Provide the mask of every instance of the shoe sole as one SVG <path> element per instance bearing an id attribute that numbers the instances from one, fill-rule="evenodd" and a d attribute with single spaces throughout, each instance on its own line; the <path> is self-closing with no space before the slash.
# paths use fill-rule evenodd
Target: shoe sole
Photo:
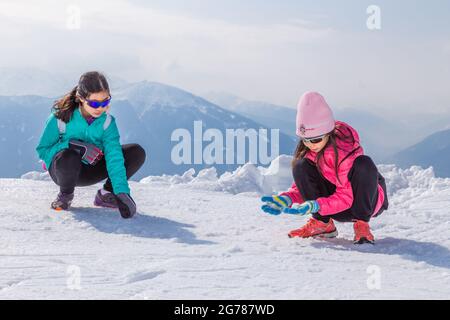
<path id="1" fill-rule="evenodd" d="M 334 238 L 338 236 L 338 230 L 336 229 L 333 231 L 328 233 L 324 233 L 312 236 L 310 237 L 313 238 Z M 288 237 L 290 238 L 299 237 L 297 236 L 293 236 L 289 234 L 288 233 Z M 301 238 L 303 238 L 302 236 Z"/>
<path id="2" fill-rule="evenodd" d="M 56 211 L 65 211 L 69 210 L 69 209 L 71 205 L 70 203 L 69 205 L 65 206 L 61 206 L 55 207 L 51 206 L 52 209 Z"/>
<path id="3" fill-rule="evenodd" d="M 70 207 L 66 207 L 68 208 L 64 207 L 58 207 L 54 208 L 52 207 L 53 210 L 58 211 L 68 211 Z"/>
<path id="4" fill-rule="evenodd" d="M 337 228 L 335 231 L 328 233 L 324 233 L 313 236 L 313 238 L 334 238 L 338 236 L 338 233 Z"/>
<path id="5" fill-rule="evenodd" d="M 375 243 L 375 241 L 374 240 L 370 240 L 364 237 L 360 238 L 362 239 L 356 240 L 352 243 L 357 244 L 363 244 L 368 243 L 374 245 Z"/>
<path id="6" fill-rule="evenodd" d="M 117 209 L 119 208 L 117 206 L 107 205 L 101 204 L 99 203 L 95 200 L 93 204 L 94 204 L 94 206 L 102 207 L 106 208 Z"/>

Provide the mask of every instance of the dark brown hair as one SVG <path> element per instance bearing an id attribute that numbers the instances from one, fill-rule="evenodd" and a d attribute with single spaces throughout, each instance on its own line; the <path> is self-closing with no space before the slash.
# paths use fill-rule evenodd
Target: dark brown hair
<path id="1" fill-rule="evenodd" d="M 337 124 L 334 130 L 328 134 L 329 139 L 325 146 L 317 153 L 316 160 L 316 165 L 323 159 L 323 155 L 326 149 L 331 145 L 333 149 L 334 153 L 335 162 L 335 173 L 338 180 L 340 184 L 341 182 L 339 178 L 338 171 L 339 166 L 342 162 L 359 148 L 359 146 L 346 155 L 339 163 L 338 154 L 338 150 L 339 148 L 336 142 L 338 140 L 342 141 L 345 143 L 353 145 L 355 141 L 353 135 L 350 130 L 344 131 L 344 127 Z M 295 150 L 294 155 L 292 162 L 292 167 L 300 160 L 304 158 L 309 148 L 304 144 L 303 140 L 300 140 Z M 323 177 L 319 164 L 317 168 L 321 176 Z"/>
<path id="2" fill-rule="evenodd" d="M 104 91 L 110 92 L 108 83 L 105 76 L 101 73 L 96 71 L 90 71 L 92 72 L 87 72 L 82 75 L 79 80 L 78 85 L 73 88 L 70 92 L 66 94 L 60 99 L 55 101 L 52 108 L 56 118 L 60 119 L 67 123 L 71 118 L 75 109 L 80 105 L 80 101 L 79 97 L 86 99 L 92 94 Z"/>

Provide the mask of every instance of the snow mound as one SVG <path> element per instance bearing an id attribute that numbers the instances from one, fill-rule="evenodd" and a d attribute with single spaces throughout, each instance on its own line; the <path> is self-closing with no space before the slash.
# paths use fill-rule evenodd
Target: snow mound
<path id="1" fill-rule="evenodd" d="M 446 189 L 450 184 L 450 178 L 436 178 L 432 167 L 425 169 L 419 166 L 412 166 L 407 169 L 403 169 L 399 168 L 394 165 L 377 165 L 380 172 L 385 178 L 387 187 L 388 195 L 392 195 L 402 190 L 408 189 L 413 192 L 416 193 L 424 192 L 429 190 L 434 191 Z"/>
<path id="2" fill-rule="evenodd" d="M 197 189 L 230 193 L 231 194 L 249 193 L 266 194 L 276 193 L 287 190 L 291 185 L 293 181 L 291 167 L 292 156 L 286 155 L 281 155 L 273 160 L 268 167 L 257 166 L 250 163 L 241 166 L 232 172 L 226 172 L 219 176 L 215 167 L 206 168 L 196 173 L 195 169 L 191 168 L 181 175 L 172 175 L 150 176 L 144 178 L 140 180 L 141 183 L 159 185 L 167 187 L 174 186 L 180 186 L 191 187 Z M 387 190 L 389 196 L 406 191 L 416 194 L 420 194 L 426 192 L 434 192 L 449 188 L 450 182 L 450 178 L 436 178 L 432 167 L 424 169 L 419 166 L 415 166 L 405 169 L 398 168 L 394 165 L 388 165 L 382 164 L 377 166 L 380 172 L 386 179 Z M 52 180 L 47 172 L 32 171 L 22 175 L 21 179 L 48 181 Z"/>
<path id="3" fill-rule="evenodd" d="M 195 177 L 195 171 L 192 167 L 182 175 L 176 175 L 150 176 L 140 180 L 141 183 L 153 183 L 165 185 L 178 185 L 182 184 L 187 186 L 201 189 L 219 191 L 235 194 L 247 192 L 255 192 L 261 194 L 270 194 L 288 188 L 292 182 L 290 163 L 293 157 L 285 155 L 281 155 L 272 161 L 269 167 L 262 167 L 249 163 L 241 166 L 232 172 L 226 172 L 218 178 L 217 170 L 213 167 L 201 170 Z"/>
<path id="4" fill-rule="evenodd" d="M 140 183 L 155 183 L 167 186 L 176 185 L 182 185 L 199 189 L 219 191 L 235 194 L 247 192 L 262 194 L 267 194 L 276 193 L 287 190 L 293 182 L 291 168 L 292 156 L 286 155 L 281 155 L 272 161 L 269 167 L 261 167 L 248 163 L 240 167 L 233 172 L 226 172 L 219 177 L 215 168 L 213 167 L 201 170 L 197 175 L 194 169 L 190 169 L 181 175 L 150 176 L 142 179 Z M 389 197 L 402 190 L 408 190 L 414 193 L 419 194 L 427 191 L 435 191 L 447 189 L 450 184 L 450 178 L 436 178 L 432 167 L 425 169 L 418 166 L 413 166 L 407 169 L 403 169 L 399 168 L 394 165 L 386 165 L 382 164 L 377 166 L 381 174 L 385 177 Z"/>
<path id="5" fill-rule="evenodd" d="M 24 174 L 19 178 L 23 179 L 40 181 L 50 181 L 52 180 L 48 172 L 44 172 L 32 171 Z"/>

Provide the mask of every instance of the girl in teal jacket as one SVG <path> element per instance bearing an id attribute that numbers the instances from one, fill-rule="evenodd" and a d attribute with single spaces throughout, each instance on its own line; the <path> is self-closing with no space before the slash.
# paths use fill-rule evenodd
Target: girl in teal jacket
<path id="1" fill-rule="evenodd" d="M 75 187 L 93 185 L 107 178 L 102 189 L 98 190 L 93 203 L 98 206 L 118 208 L 123 218 L 130 218 L 136 213 L 136 205 L 131 197 L 128 179 L 139 170 L 145 160 L 145 151 L 140 145 L 136 144 L 121 145 L 118 129 L 116 125 L 115 118 L 107 113 L 110 107 L 111 96 L 108 83 L 104 75 L 98 72 L 87 72 L 81 76 L 78 85 L 69 93 L 54 103 L 53 111 L 48 118 L 43 132 L 36 150 L 42 160 L 52 179 L 61 188 L 56 200 L 52 202 L 51 207 L 56 210 L 68 210 L 73 199 Z"/>

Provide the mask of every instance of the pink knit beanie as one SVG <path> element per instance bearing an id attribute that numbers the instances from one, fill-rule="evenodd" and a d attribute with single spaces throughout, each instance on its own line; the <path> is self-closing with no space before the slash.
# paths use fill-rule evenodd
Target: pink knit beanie
<path id="1" fill-rule="evenodd" d="M 297 107 L 296 130 L 296 135 L 302 138 L 314 138 L 328 133 L 334 130 L 335 126 L 335 120 L 332 111 L 321 94 L 314 92 L 306 92 L 301 97 Z"/>

